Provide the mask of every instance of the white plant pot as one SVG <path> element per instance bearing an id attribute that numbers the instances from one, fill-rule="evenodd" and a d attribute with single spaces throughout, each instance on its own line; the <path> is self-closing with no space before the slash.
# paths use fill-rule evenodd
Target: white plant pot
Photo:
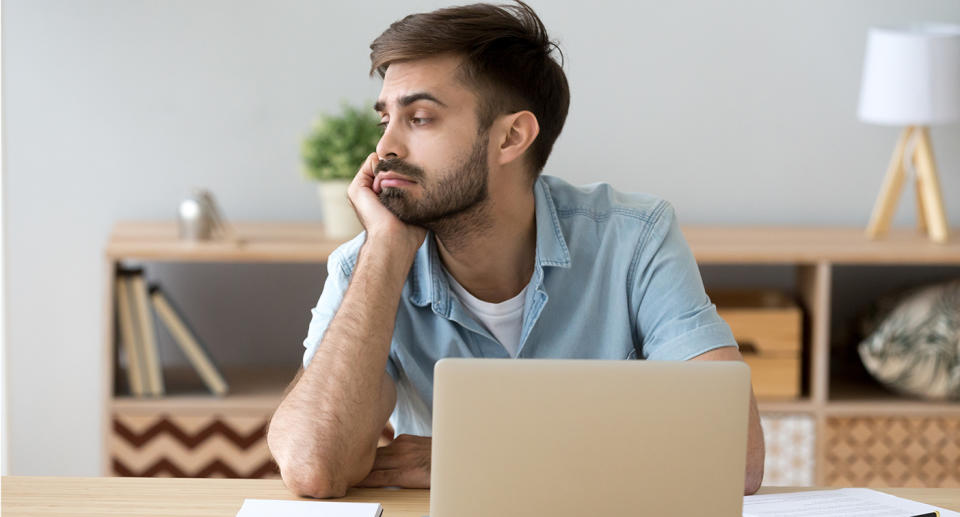
<path id="1" fill-rule="evenodd" d="M 351 180 L 325 180 L 318 183 L 318 194 L 321 202 L 322 216 L 326 235 L 332 239 L 349 239 L 364 231 L 348 198 L 347 191 Z"/>

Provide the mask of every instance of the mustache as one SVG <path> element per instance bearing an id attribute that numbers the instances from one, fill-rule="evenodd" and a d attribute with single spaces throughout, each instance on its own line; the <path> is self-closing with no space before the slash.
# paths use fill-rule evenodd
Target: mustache
<path id="1" fill-rule="evenodd" d="M 413 179 L 421 179 L 425 176 L 424 172 L 421 168 L 405 162 L 398 158 L 391 158 L 379 161 L 375 167 L 375 174 L 382 172 L 393 171 L 409 177 Z"/>

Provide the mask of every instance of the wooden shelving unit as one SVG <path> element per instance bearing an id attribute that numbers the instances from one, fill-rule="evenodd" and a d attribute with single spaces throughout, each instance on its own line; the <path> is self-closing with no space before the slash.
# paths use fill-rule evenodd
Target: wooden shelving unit
<path id="1" fill-rule="evenodd" d="M 845 429 L 865 418 L 900 425 L 898 419 L 933 423 L 934 427 L 960 431 L 960 403 L 918 401 L 891 393 L 875 386 L 847 383 L 841 378 L 831 378 L 830 350 L 831 306 L 834 286 L 833 273 L 835 266 L 902 266 L 933 265 L 960 266 L 960 241 L 955 234 L 946 244 L 934 244 L 912 229 L 894 229 L 885 240 L 869 241 L 861 228 L 769 227 L 717 227 L 691 226 L 682 229 L 700 265 L 775 265 L 796 269 L 796 292 L 806 315 L 804 384 L 809 388 L 797 400 L 760 400 L 760 410 L 765 416 L 792 415 L 812 419 L 815 425 L 815 484 L 864 485 L 831 467 L 839 461 L 831 448 L 838 429 Z M 116 224 L 106 248 L 104 323 L 106 340 L 104 348 L 104 473 L 112 474 L 111 444 L 116 415 L 240 415 L 270 417 L 292 373 L 251 370 L 226 372 L 232 393 L 223 399 L 204 394 L 200 387 L 193 393 L 172 394 L 161 399 L 139 399 L 114 394 L 115 341 L 113 287 L 117 265 L 125 261 L 230 262 L 266 263 L 295 262 L 324 262 L 341 242 L 325 238 L 320 223 L 234 223 L 239 242 L 191 244 L 179 241 L 175 222 L 123 222 Z M 960 483 L 960 473 L 947 473 L 948 483 Z"/>
<path id="2" fill-rule="evenodd" d="M 323 263 L 342 242 L 325 238 L 322 225 L 315 223 L 233 223 L 237 241 L 228 243 L 220 242 L 189 243 L 180 240 L 176 222 L 121 222 L 115 225 L 105 249 L 104 333 L 105 341 L 103 361 L 104 381 L 103 457 L 101 470 L 106 475 L 167 476 L 277 477 L 265 440 L 266 425 L 297 368 L 286 370 L 257 368 L 223 369 L 230 388 L 229 395 L 215 398 L 204 387 L 194 371 L 165 369 L 168 395 L 161 398 L 138 398 L 116 393 L 114 374 L 117 357 L 113 294 L 118 266 L 127 262 Z"/>

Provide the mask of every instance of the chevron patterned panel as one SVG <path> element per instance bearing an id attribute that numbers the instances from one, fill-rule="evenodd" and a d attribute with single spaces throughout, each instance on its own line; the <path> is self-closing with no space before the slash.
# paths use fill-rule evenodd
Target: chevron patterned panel
<path id="1" fill-rule="evenodd" d="M 960 487 L 960 417 L 836 417 L 827 419 L 825 447 L 825 482 L 832 486 L 938 487 Z"/>
<path id="2" fill-rule="evenodd" d="M 269 416 L 206 415 L 202 416 L 161 414 L 157 415 L 119 414 L 114 412 L 111 439 L 112 474 L 120 476 L 160 477 L 279 478 L 279 473 L 266 444 L 266 428 Z"/>

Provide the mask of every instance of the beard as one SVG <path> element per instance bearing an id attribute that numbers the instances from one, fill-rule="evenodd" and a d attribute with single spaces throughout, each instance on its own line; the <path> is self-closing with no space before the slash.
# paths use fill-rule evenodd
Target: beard
<path id="1" fill-rule="evenodd" d="M 460 215 L 480 207 L 488 197 L 487 183 L 489 171 L 487 160 L 487 139 L 485 134 L 481 134 L 475 141 L 472 150 L 461 158 L 452 166 L 436 175 L 439 179 L 434 182 L 428 182 L 423 169 L 397 159 L 382 160 L 376 167 L 377 172 L 390 170 L 407 176 L 417 181 L 422 190 L 422 199 L 415 199 L 402 188 L 386 187 L 379 193 L 379 199 L 397 218 L 408 224 L 434 229 Z"/>

